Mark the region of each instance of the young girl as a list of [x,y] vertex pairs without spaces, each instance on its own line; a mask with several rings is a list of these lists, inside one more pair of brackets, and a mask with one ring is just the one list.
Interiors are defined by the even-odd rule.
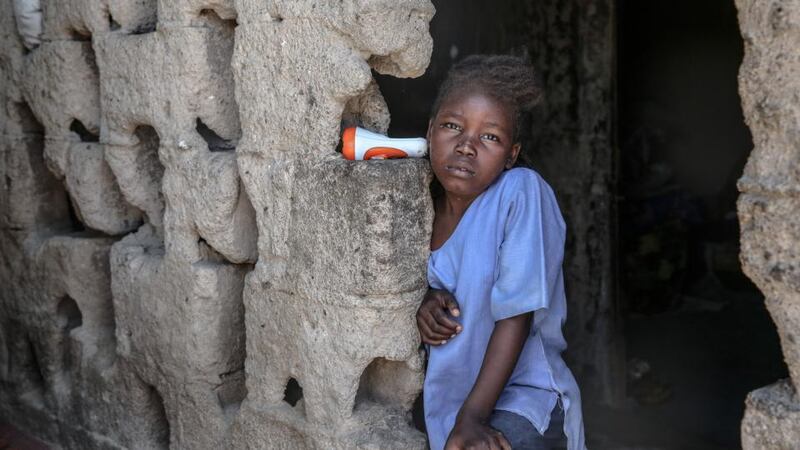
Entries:
[[507,56],[471,56],[454,66],[443,84],[434,105],[427,135],[432,169],[444,192],[434,198],[435,214],[427,279],[431,287],[417,313],[417,322],[423,341],[430,349],[424,388],[425,417],[431,449],[537,449],[562,448],[565,434],[569,450],[585,449],[579,388],[560,355],[566,346],[561,329],[567,315],[561,268],[566,229],[552,190],[534,170],[514,167],[520,151],[519,135],[523,117],[541,98],[531,67],[518,58]]

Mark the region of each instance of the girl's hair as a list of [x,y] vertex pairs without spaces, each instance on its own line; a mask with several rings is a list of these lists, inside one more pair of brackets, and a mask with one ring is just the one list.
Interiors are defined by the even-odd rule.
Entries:
[[454,65],[449,71],[445,80],[440,87],[431,112],[431,119],[435,116],[445,99],[455,92],[465,89],[480,89],[488,95],[511,107],[514,120],[513,142],[518,143],[521,139],[521,133],[525,133],[530,120],[530,114],[534,107],[538,105],[543,96],[543,92],[532,67],[524,58],[506,55],[471,55]]

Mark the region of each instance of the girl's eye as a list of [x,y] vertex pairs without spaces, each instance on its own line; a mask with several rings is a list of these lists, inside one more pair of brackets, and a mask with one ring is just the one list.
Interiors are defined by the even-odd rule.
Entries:
[[486,133],[488,134],[483,134],[481,137],[485,139],[487,139],[491,141],[499,142],[499,137],[493,134],[490,134]]
[[460,126],[454,123],[450,122],[446,122],[442,124],[441,123],[440,127],[450,129],[456,130],[460,130],[461,128]]

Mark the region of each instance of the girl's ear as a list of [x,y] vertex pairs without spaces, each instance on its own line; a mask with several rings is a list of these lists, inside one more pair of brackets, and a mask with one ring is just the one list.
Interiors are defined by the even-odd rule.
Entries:
[[511,152],[506,162],[505,167],[507,169],[511,169],[515,164],[521,150],[521,143],[517,143],[511,146]]

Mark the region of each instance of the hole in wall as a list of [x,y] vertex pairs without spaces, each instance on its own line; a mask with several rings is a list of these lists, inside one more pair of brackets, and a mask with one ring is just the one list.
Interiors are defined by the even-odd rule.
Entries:
[[162,223],[162,217],[155,218],[149,216],[157,214],[163,215],[163,196],[161,191],[162,181],[165,169],[159,158],[160,139],[158,134],[152,126],[145,125],[141,125],[134,130],[134,136],[138,139],[140,150],[140,154],[137,158],[137,164],[139,164],[139,182],[147,184],[147,203],[152,206],[147,208],[145,204],[141,205],[149,223]]
[[133,134],[138,140],[140,145],[157,155],[158,149],[160,145],[160,138],[154,127],[147,125],[140,125],[135,129]]
[[28,337],[27,341],[29,349],[29,368],[30,366],[29,374],[33,376],[29,378],[38,390],[43,393],[45,386],[45,378],[44,373],[39,363],[38,355],[33,340]]
[[69,128],[72,132],[77,134],[80,138],[81,142],[99,142],[99,135],[91,132],[84,125],[80,120],[74,119],[71,123]]
[[[41,199],[24,206],[42,214],[39,225],[51,225],[61,230],[66,229],[70,231],[81,228],[72,225],[78,224],[74,211],[70,211],[70,201],[62,183],[58,181],[47,167],[44,155],[44,127],[36,117],[27,103],[19,102],[11,105],[12,120],[16,121],[21,131],[29,137],[19,150],[26,153],[30,163],[30,175],[36,182],[43,195]],[[13,187],[14,179],[5,178],[9,188]]]
[[410,411],[409,424],[418,429],[424,429],[424,417],[422,409],[422,398],[420,390],[422,382],[422,374],[418,371],[414,370],[404,361],[395,361],[379,357],[371,361],[364,370],[361,375],[353,407],[355,411],[366,404],[373,403],[389,406],[405,412]]
[[27,103],[23,102],[13,103],[13,109],[15,113],[22,132],[25,133],[44,135],[44,126],[40,123]]
[[284,394],[283,402],[284,401],[294,408],[303,397],[303,392],[302,388],[298,382],[295,378],[290,378],[287,383]]
[[[86,44],[87,50],[83,54],[87,65],[91,70],[95,78],[95,82],[99,83],[100,76],[99,72],[99,68],[97,65],[96,56],[94,48],[91,44]],[[88,35],[89,39],[87,40],[91,40],[91,34]]]
[[[375,132],[381,132],[389,128],[390,122],[389,114],[384,114],[382,105],[384,102],[383,96],[377,83],[374,82],[368,86],[366,90],[359,95],[350,98],[345,105],[340,122],[340,136],[344,129],[353,126],[359,126]],[[313,107],[315,100],[313,95],[309,95],[308,103],[310,107]],[[373,70],[373,76],[378,75]]]
[[380,377],[385,370],[382,366],[387,361],[382,358],[376,358],[365,368],[359,380],[358,390],[356,396],[355,405],[367,402],[380,402],[380,394],[378,388],[381,382]]
[[156,183],[155,190],[159,192],[160,198],[161,183],[165,169],[159,158],[160,138],[154,127],[143,125],[135,128],[134,135],[138,140],[144,155],[140,160],[143,164],[143,168],[150,182]]
[[117,22],[111,14],[109,14],[108,17],[109,23],[109,27],[110,31],[116,31],[120,29],[121,29],[121,25]]
[[410,408],[418,393],[419,385],[419,375],[411,370],[404,361],[394,361],[383,358],[375,358],[364,370],[361,375],[355,401],[356,405],[365,402],[388,403],[395,404],[404,409]]
[[155,387],[148,385],[146,397],[147,410],[152,412],[153,414],[149,416],[152,433],[155,438],[156,448],[169,448],[170,442],[170,425],[167,416],[163,398]]
[[[40,225],[52,225],[59,229],[83,229],[72,225],[78,224],[74,211],[70,211],[70,202],[62,183],[57,180],[47,167],[44,155],[44,127],[34,114],[29,105],[25,102],[10,103],[10,121],[16,123],[20,131],[29,137],[21,145],[20,151],[25,152],[30,162],[30,175],[44,193],[42,199],[24,206],[26,207],[44,212]],[[5,182],[9,190],[13,186],[14,180],[6,176]]]
[[26,391],[22,396],[34,405],[40,407],[44,407],[45,377],[42,369],[39,363],[39,359],[37,353],[36,348],[30,336],[26,336],[23,338],[27,347],[21,362],[22,381],[25,385]]
[[[156,31],[156,20],[155,15],[152,19],[128,29],[127,31],[132,35],[147,34]],[[110,31],[116,31],[122,29],[122,25],[114,19],[114,18],[110,13],[108,16],[109,23],[109,27]]]
[[132,35],[138,35],[151,33],[156,31],[156,23],[154,22],[140,25],[132,29],[130,33]]
[[232,421],[238,412],[243,401],[247,395],[244,369],[240,369],[235,371],[221,374],[219,375],[220,383],[214,390],[223,413],[227,420]]
[[235,19],[222,19],[216,11],[212,9],[202,9],[199,14],[199,17],[205,22],[213,28],[219,29],[228,32],[232,33],[238,23]]
[[70,29],[69,31],[70,39],[74,41],[90,41],[92,37],[91,38],[91,33],[82,30]]
[[203,261],[207,261],[219,263],[223,264],[227,262],[226,258],[213,247],[202,237],[198,237],[197,243],[201,258]]
[[411,413],[412,417],[412,421],[414,428],[423,433],[427,434],[424,413],[424,400],[423,392],[420,393],[414,402]]
[[198,117],[196,120],[196,130],[203,138],[206,142],[210,151],[213,152],[222,152],[235,150],[235,144],[230,141],[223,138],[210,128]]
[[86,231],[86,229],[73,203],[67,194],[65,192],[64,196],[68,207],[68,222],[70,231],[75,232],[81,232]]
[[[56,308],[56,317],[57,325],[62,332],[64,337],[61,344],[63,363],[64,370],[59,372],[57,376],[68,379],[70,375],[74,360],[79,354],[73,346],[73,342],[69,339],[69,335],[72,330],[82,325],[82,314],[75,300],[68,296],[64,296],[59,302]],[[67,381],[66,385],[71,384]]]
[[59,327],[66,333],[69,333],[72,329],[82,326],[82,314],[75,300],[68,296],[64,296],[59,302],[57,306],[57,318]]

